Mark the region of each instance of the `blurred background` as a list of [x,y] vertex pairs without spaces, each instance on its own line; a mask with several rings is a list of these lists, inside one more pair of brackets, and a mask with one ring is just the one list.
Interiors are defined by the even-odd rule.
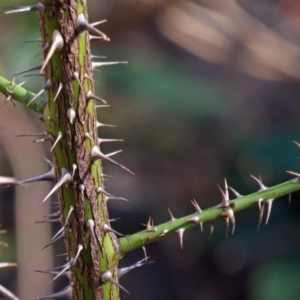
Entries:
[[[299,127],[300,63],[300,0],[235,1],[213,0],[176,1],[172,0],[90,0],[89,5],[89,18],[91,22],[107,19],[100,29],[112,39],[110,43],[92,41],[92,54],[108,57],[104,61],[129,61],[128,65],[104,67],[95,75],[97,94],[107,100],[112,107],[98,110],[99,122],[113,124],[118,128],[101,128],[98,136],[125,139],[123,144],[104,145],[104,153],[123,149],[116,159],[136,173],[134,177],[104,163],[105,173],[115,177],[106,183],[107,190],[114,195],[130,199],[129,203],[121,201],[109,202],[110,218],[122,218],[113,224],[114,229],[127,235],[144,229],[143,225],[151,215],[156,225],[169,220],[168,207],[176,218],[192,213],[193,208],[190,202],[194,197],[203,208],[218,204],[221,200],[216,184],[222,185],[225,177],[230,185],[244,195],[258,190],[257,184],[249,177],[261,175],[265,186],[275,185],[291,178],[285,170],[299,171],[299,150],[291,141],[300,141]],[[274,202],[269,224],[257,231],[258,207],[236,214],[236,233],[226,239],[226,228],[223,219],[216,222],[214,235],[209,240],[209,225],[205,223],[203,235],[198,227],[184,234],[184,248],[180,250],[178,236],[147,246],[147,253],[154,262],[136,270],[120,280],[121,284],[130,292],[130,296],[121,292],[121,299],[225,300],[230,299],[261,300],[300,299],[300,279],[299,194],[293,193],[291,206],[285,197]],[[0,238],[10,244],[8,248],[1,248],[0,261],[18,261],[19,268],[1,270],[0,283],[16,292],[23,299],[34,299],[51,290],[50,277],[32,271],[62,264],[53,254],[63,253],[63,245],[53,249],[40,250],[59,228],[54,226],[51,233],[48,225],[34,225],[49,209],[49,204],[38,206],[50,187],[46,183],[0,190],[0,225],[9,232]],[[34,144],[30,138],[14,138],[18,134],[44,131],[37,116],[20,107],[16,108],[9,103],[0,107],[0,175],[25,178],[48,171],[48,167],[43,162],[43,156],[50,158],[48,145]],[[24,40],[39,38],[38,17],[33,13],[0,17],[0,74],[11,79],[13,74],[40,63],[42,56],[34,57],[40,50],[37,43],[23,44]],[[143,258],[142,250],[137,250],[123,257],[120,266],[127,266]],[[36,93],[44,85],[41,77],[31,77],[25,85]],[[29,4],[26,2],[1,0],[1,6]],[[62,288],[67,282],[58,280],[53,287]],[[16,82],[26,80],[20,76]]]

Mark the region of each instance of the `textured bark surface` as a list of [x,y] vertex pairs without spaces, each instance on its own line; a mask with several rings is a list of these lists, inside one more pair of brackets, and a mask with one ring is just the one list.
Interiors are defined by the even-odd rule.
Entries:
[[[88,100],[86,95],[89,90],[94,91],[92,76],[89,39],[88,35],[85,31],[79,35],[76,29],[76,22],[78,14],[83,13],[88,21],[86,1],[64,0],[44,1],[46,8],[40,15],[40,21],[43,44],[51,43],[53,30],[58,30],[64,38],[64,48],[59,52],[55,52],[45,69],[45,80],[51,79],[53,88],[48,91],[48,101],[43,114],[47,131],[56,139],[59,132],[63,132],[63,137],[54,148],[52,152],[57,178],[61,176],[62,167],[68,169],[71,174],[73,165],[78,165],[73,179],[68,185],[64,185],[59,191],[60,208],[64,223],[72,205],[75,209],[69,217],[69,226],[65,229],[67,250],[69,258],[75,258],[80,243],[84,248],[72,270],[71,281],[73,285],[73,299],[118,299],[118,288],[114,285],[101,283],[101,274],[108,270],[112,271],[116,280],[116,268],[119,256],[119,249],[117,240],[114,234],[103,232],[102,227],[105,223],[109,225],[106,203],[101,194],[97,194],[97,188],[103,185],[101,178],[102,169],[100,160],[93,162],[91,158],[91,148],[97,144],[98,134],[97,136],[96,116],[94,100]],[[93,219],[95,226],[94,230],[96,241],[86,226],[87,219]],[[70,107],[76,111],[76,117],[72,125],[67,116],[67,111]],[[55,102],[53,100],[57,92],[60,82],[64,85]],[[79,188],[80,184],[84,185],[84,198]],[[89,138],[84,136],[88,133]]]

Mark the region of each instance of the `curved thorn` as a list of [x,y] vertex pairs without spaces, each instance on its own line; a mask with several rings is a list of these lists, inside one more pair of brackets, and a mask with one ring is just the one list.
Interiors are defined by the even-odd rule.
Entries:
[[231,187],[228,187],[234,194],[237,198],[243,197],[243,195],[239,194],[236,190]]
[[105,197],[106,202],[108,202],[110,200],[117,200],[128,201],[126,202],[130,201],[125,198],[117,197]]
[[117,270],[117,275],[119,279],[130,271],[136,268],[146,265],[148,263],[153,263],[151,262],[153,261],[149,262],[146,260],[150,257],[145,257],[144,259],[140,260],[132,265],[127,267],[119,268]]
[[65,273],[71,269],[71,268],[75,263],[75,262],[74,258],[71,258],[69,262],[66,264],[65,264],[63,269],[57,273],[57,274],[50,282],[50,283],[54,281],[61,276],[65,275]]
[[[218,205],[218,207],[223,208],[225,208],[229,206],[229,198],[227,196],[226,191],[224,194],[224,192],[218,184],[217,186],[220,191],[222,196],[222,200],[221,204]],[[226,186],[225,187],[226,189]]]
[[38,65],[28,69],[15,74],[13,75],[15,76],[22,75],[22,74],[36,70],[39,70],[43,64],[43,62]]
[[269,220],[272,208],[273,200],[275,199],[269,199],[265,201],[265,203],[267,206],[267,214],[265,224],[267,225]]
[[113,197],[114,196],[104,190],[102,187],[98,187],[97,190],[98,195],[100,193],[101,193],[105,195],[111,197],[109,196]]
[[52,40],[51,45],[44,62],[41,68],[40,73],[43,73],[45,67],[48,63],[55,51],[61,51],[64,45],[64,41],[62,36],[60,32],[58,30],[54,30],[52,36]]
[[195,199],[194,199],[192,200],[191,201],[192,204],[195,208],[197,213],[201,213],[202,211],[200,207]]
[[226,232],[226,239],[228,236],[229,226],[229,222],[233,223],[232,224],[232,235],[234,234],[235,226],[235,220],[234,213],[232,209],[229,209],[227,210],[222,213],[221,212],[221,217],[225,218],[226,226],[227,227]]
[[122,165],[113,160],[106,155],[101,152],[99,148],[100,147],[94,146],[92,149],[91,153],[91,157],[94,162],[98,160],[99,159],[105,160],[117,166],[130,173],[134,175],[134,173],[130,170]]
[[259,192],[260,191],[265,191],[267,188],[262,182],[261,178],[256,178],[255,176],[251,175],[250,175],[258,184],[260,188]]
[[168,211],[169,213],[171,218],[170,222],[172,222],[176,220],[176,219],[173,215],[170,209],[168,207]]
[[114,230],[106,224],[105,223],[102,227],[103,232],[108,233],[110,232],[120,236],[124,236],[124,235]]

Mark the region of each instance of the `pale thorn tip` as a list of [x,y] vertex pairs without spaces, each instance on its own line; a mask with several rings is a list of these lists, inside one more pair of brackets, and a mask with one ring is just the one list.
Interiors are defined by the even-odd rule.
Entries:
[[267,190],[267,187],[263,184],[261,179],[260,177],[258,178],[254,177],[256,176],[250,175],[252,179],[253,178],[258,184],[260,188],[259,191],[259,192]]
[[202,211],[200,207],[195,199],[191,200],[192,205],[195,207],[196,211],[196,212],[200,214]]
[[50,48],[48,52],[45,60],[41,68],[40,73],[43,73],[45,66],[46,66],[53,55],[55,51],[61,51],[64,45],[64,41],[62,36],[60,32],[58,30],[54,30],[52,35],[52,39]]
[[183,247],[183,236],[185,229],[183,228],[178,228],[180,229],[176,230],[176,232],[178,235],[179,236],[180,248],[181,250]]
[[110,153],[106,154],[107,157],[110,157],[122,152],[124,150],[120,150]]
[[115,61],[111,62],[92,62],[92,70],[94,70],[100,67],[113,65],[122,64],[126,64],[129,62],[125,61]]
[[171,218],[170,222],[172,222],[176,220],[176,219],[173,215],[170,209],[168,207],[168,211],[169,213]]
[[68,183],[72,181],[72,177],[68,170],[66,168],[62,168],[61,175],[59,179],[56,184],[44,199],[41,204],[45,202],[48,198],[58,190],[63,184]]
[[65,276],[66,272],[68,272],[75,263],[76,262],[74,258],[71,258],[66,264],[62,266],[62,270],[60,270],[57,274],[50,282],[51,283],[61,276]]
[[84,15],[82,13],[78,15],[76,23],[76,30],[78,35],[79,35],[83,32],[86,31],[90,34],[98,36],[102,38],[103,40],[108,41],[109,41],[109,39],[104,33],[99,30],[98,30],[93,26],[90,24],[89,24]]
[[100,101],[105,104],[107,104],[107,102],[103,99],[97,96],[90,90],[89,89],[86,95],[87,100],[93,100],[91,99],[95,100]]
[[[56,100],[62,90],[63,86],[63,84],[64,83],[60,82],[59,83],[58,89],[55,96],[54,97],[53,102],[56,102]],[[69,112],[70,107],[68,110]],[[68,112],[67,113],[68,115]]]
[[300,178],[300,173],[298,173],[291,171],[286,171],[287,173],[295,176],[296,178],[296,180],[292,182],[296,182],[294,183],[299,182]]
[[106,271],[101,277],[101,279],[103,283],[107,283],[107,282],[111,283],[115,285],[124,291],[129,295],[130,293],[121,285],[115,280],[114,280],[112,276],[112,272],[110,271]]
[[105,223],[102,227],[103,232],[108,233],[113,233],[120,236],[124,236],[124,235],[114,230],[109,226],[106,224]]
[[78,244],[78,247],[76,255],[74,259],[74,262],[73,264],[74,266],[81,252],[84,248],[82,244]]
[[46,296],[41,297],[35,300],[44,300],[56,298],[67,297],[69,299],[71,299],[72,295],[72,289],[73,285],[72,283],[64,289],[56,293],[50,294]]
[[237,198],[240,198],[244,196],[240,194],[239,194],[236,190],[231,187],[228,187],[234,194]]
[[84,194],[85,188],[83,184],[79,184],[79,186],[78,186],[81,193],[81,196],[83,200],[84,198]]
[[46,82],[46,83],[43,89],[42,89],[27,103],[27,107],[28,106],[35,100],[43,93],[48,90],[52,89],[52,83],[50,79],[49,78]]
[[67,116],[70,124],[73,124],[76,116],[76,113],[74,109],[73,108],[69,108],[67,111]]
[[99,159],[107,161],[117,166],[130,173],[134,175],[134,173],[130,170],[122,165],[113,160],[109,157],[101,152],[98,146],[94,146],[92,149],[91,154],[91,159],[95,162]]
[[82,90],[82,87],[78,72],[73,72],[73,78],[76,80]]
[[50,150],[51,153],[59,141],[63,138],[63,133],[60,131],[59,130],[57,137],[52,146]]
[[225,210],[222,214],[221,212],[221,217],[225,218],[226,226],[226,238],[228,237],[229,227],[230,221],[232,225],[232,230],[231,234],[233,235],[234,234],[235,226],[235,220],[234,213],[232,209],[229,209]]
[[107,202],[110,200],[120,200],[129,202],[129,200],[125,198],[119,197],[115,197],[111,196],[113,197],[107,197],[106,195],[105,200]]
[[28,6],[14,6],[6,7],[6,9],[12,9],[10,10],[5,12],[5,14],[10,14],[14,13],[27,12],[32,11],[43,12],[45,10],[45,6],[42,2],[38,2],[36,5]]
[[148,220],[147,224],[141,224],[145,226],[146,226],[146,231],[151,232],[156,232],[157,229],[156,229],[154,225],[154,221],[151,216],[150,216]]
[[74,176],[77,169],[77,165],[73,163],[72,166],[72,181],[74,178]]
[[293,141],[295,144],[296,145],[300,148],[300,144],[298,142],[294,141]]
[[86,222],[86,226],[90,232],[92,237],[93,237],[94,241],[96,241],[95,230],[94,232],[95,227],[95,223],[93,219],[88,219]]

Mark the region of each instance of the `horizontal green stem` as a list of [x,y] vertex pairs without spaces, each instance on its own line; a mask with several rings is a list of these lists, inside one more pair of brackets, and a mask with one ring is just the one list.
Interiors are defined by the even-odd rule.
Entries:
[[[10,96],[16,101],[25,105],[27,105],[30,101],[35,95],[35,94],[16,84],[8,80],[1,76],[0,77],[0,92],[2,92],[6,97]],[[38,98],[33,102],[28,107],[33,110],[40,113],[42,110],[45,102],[46,101]]]
[[[204,210],[200,213],[197,212],[178,219],[155,226],[155,230],[145,230],[125,237],[119,238],[119,242],[122,253],[124,254],[138,248],[140,248],[147,244],[157,241],[176,232],[179,228],[185,230],[205,222],[210,222],[221,217],[221,214],[227,209],[232,209],[234,213],[258,204],[258,200],[264,201],[277,198],[281,196],[289,194],[300,189],[300,184],[298,179],[294,179],[284,183],[268,188],[264,191],[260,191],[249,195],[240,197],[230,201],[230,206],[224,209],[217,206],[212,207]],[[188,220],[198,216],[199,217],[198,221],[192,223]]]

